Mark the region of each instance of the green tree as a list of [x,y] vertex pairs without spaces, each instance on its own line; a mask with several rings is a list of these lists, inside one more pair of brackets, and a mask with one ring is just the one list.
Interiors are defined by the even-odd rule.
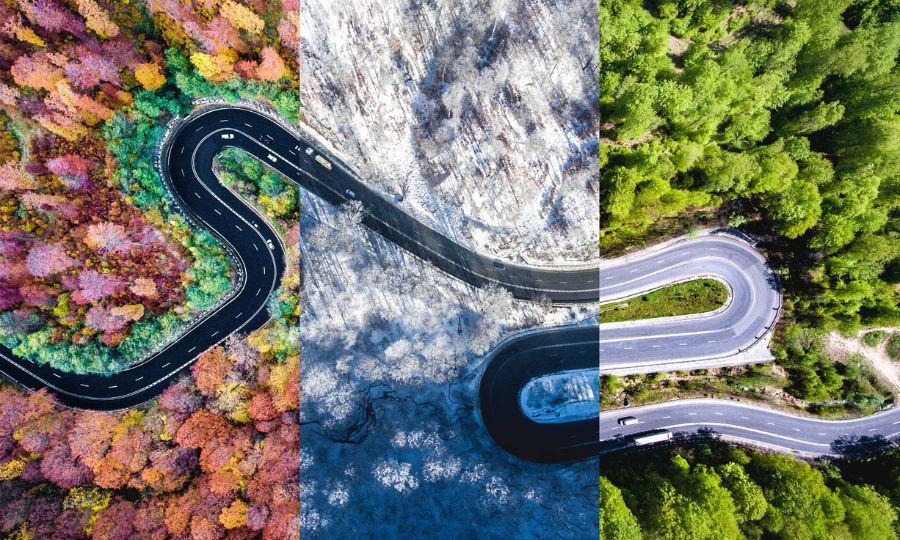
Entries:
[[845,510],[845,520],[852,538],[871,540],[894,540],[898,537],[893,525],[897,519],[897,512],[888,499],[868,486],[860,486],[844,483],[838,490],[841,502]]
[[642,536],[640,527],[636,519],[623,500],[621,491],[602,475],[600,481],[600,540],[640,540]]

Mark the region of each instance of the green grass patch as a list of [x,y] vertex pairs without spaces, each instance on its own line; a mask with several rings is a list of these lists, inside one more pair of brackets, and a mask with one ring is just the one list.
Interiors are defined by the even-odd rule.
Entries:
[[878,330],[880,331],[872,331],[867,333],[863,336],[862,340],[867,346],[872,347],[876,347],[884,340],[888,333]]
[[600,319],[602,323],[627,321],[701,313],[715,310],[722,306],[727,299],[727,289],[721,282],[711,279],[699,279],[677,284],[628,300],[600,305]]
[[886,347],[886,351],[888,355],[892,360],[896,361],[900,361],[900,333],[895,332],[890,337]]

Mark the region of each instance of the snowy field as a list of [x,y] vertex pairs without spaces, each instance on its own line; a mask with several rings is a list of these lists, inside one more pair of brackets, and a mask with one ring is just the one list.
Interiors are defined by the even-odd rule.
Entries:
[[[359,225],[360,209],[350,205],[337,209],[303,192],[301,203],[301,251],[304,284],[301,293],[301,525],[303,538],[596,538],[597,461],[555,466],[531,464],[509,456],[488,437],[477,414],[477,388],[486,353],[503,338],[520,329],[571,323],[596,318],[596,308],[557,308],[513,300],[503,289],[474,290],[411,256]],[[597,260],[596,110],[591,108],[596,77],[596,4],[590,1],[556,2],[432,2],[377,0],[337,3],[303,0],[301,88],[304,122],[328,139],[369,182],[389,195],[402,195],[404,208],[458,241],[508,259],[550,264],[580,264]]]
[[520,406],[526,416],[539,423],[557,423],[574,421],[597,417],[599,409],[599,369],[585,369],[583,370],[573,370],[550,374],[529,381],[520,393]]
[[[514,300],[505,291],[471,289],[399,249],[358,224],[359,212],[351,206],[337,209],[305,193],[301,218],[303,271],[301,330],[301,424],[302,428],[301,521],[305,538],[339,536],[354,531],[377,532],[385,538],[548,537],[550,531],[567,530],[569,523],[592,524],[597,505],[596,460],[568,466],[534,465],[511,457],[494,444],[481,425],[477,410],[477,388],[485,353],[508,334],[519,329],[595,320],[596,309],[553,308]],[[596,531],[573,530],[562,538],[596,537]],[[558,513],[561,504],[569,514]]]
[[302,0],[301,77],[300,90],[304,121],[346,154],[351,165],[368,181],[390,195],[403,195],[403,206],[428,223],[475,248],[512,260],[554,264],[594,261],[598,258],[599,215],[597,161],[597,10],[595,2],[537,0],[437,1],[366,0],[336,3],[325,0]]

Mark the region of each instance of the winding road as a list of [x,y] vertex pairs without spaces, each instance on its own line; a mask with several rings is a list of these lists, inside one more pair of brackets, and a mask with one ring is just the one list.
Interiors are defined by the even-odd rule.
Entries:
[[[891,445],[900,434],[900,411],[896,408],[859,419],[836,421],[793,415],[745,403],[721,399],[686,399],[624,410],[601,412],[599,419],[599,429],[602,442],[600,451],[605,453],[633,448],[630,437],[647,431],[666,429],[681,437],[702,435],[769,448],[806,457],[831,456],[843,456],[869,453]],[[639,422],[626,426],[619,425],[617,419],[627,415],[634,416]]]
[[0,346],[0,371],[6,378],[31,389],[48,388],[65,404],[85,409],[114,410],[135,406],[161,393],[173,377],[190,366],[199,354],[224,340],[231,333],[259,328],[269,320],[265,303],[279,285],[284,271],[284,249],[279,236],[265,220],[218,181],[213,172],[213,158],[226,147],[238,147],[275,169],[297,185],[336,205],[359,200],[367,211],[362,223],[401,247],[467,283],[480,287],[492,284],[506,288],[517,298],[567,304],[594,303],[598,295],[598,274],[596,268],[565,270],[543,269],[499,261],[461,246],[407,213],[372,188],[365,185],[344,164],[274,117],[250,107],[213,105],[200,107],[180,122],[168,140],[160,164],[167,187],[181,212],[196,226],[209,230],[229,252],[237,270],[236,291],[204,315],[180,338],[136,366],[117,373],[74,375],[20,358],[7,348]]
[[696,316],[623,323],[540,329],[514,336],[497,346],[486,364],[479,386],[479,410],[487,431],[507,451],[533,461],[554,462],[585,458],[632,447],[629,437],[644,430],[665,429],[688,434],[714,432],[726,437],[810,455],[840,453],[855,445],[869,448],[898,436],[900,416],[895,410],[857,421],[837,423],[797,417],[732,402],[714,401],[682,401],[629,410],[639,422],[626,428],[616,422],[622,411],[610,411],[591,418],[559,423],[539,423],[523,416],[518,394],[529,380],[560,371],[593,370],[618,374],[727,365],[768,359],[767,334],[777,319],[781,300],[776,281],[761,255],[747,243],[727,236],[713,235],[679,241],[603,264],[602,268],[558,269],[537,268],[493,259],[458,244],[401,209],[398,204],[363,184],[349,168],[291,127],[252,107],[214,105],[200,107],[179,123],[164,147],[160,167],[176,207],[196,226],[209,230],[227,250],[237,271],[234,291],[205,313],[180,338],[139,364],[117,373],[81,375],[66,373],[16,357],[8,348],[0,347],[0,374],[30,389],[49,388],[68,406],[110,411],[135,406],[159,394],[172,378],[189,367],[198,355],[235,332],[256,330],[270,320],[265,304],[279,285],[285,268],[284,245],[269,223],[218,181],[213,172],[214,156],[226,147],[238,147],[280,172],[297,185],[335,205],[358,200],[366,210],[363,223],[392,242],[463,281],[476,286],[499,285],[521,300],[549,300],[557,304],[595,304],[630,298],[679,281],[705,276],[720,280],[729,287],[729,300],[722,309]]
[[600,324],[600,371],[604,374],[620,375],[686,369],[711,368],[773,359],[766,347],[752,348],[766,338],[778,319],[781,301],[777,279],[761,254],[746,242],[725,234],[712,234],[691,238],[683,238],[663,246],[641,252],[632,257],[607,261],[601,269],[600,303],[604,304],[633,298],[676,283],[705,277],[721,281],[728,288],[728,300],[721,309],[697,315],[605,324]]
[[599,442],[605,435],[599,431],[597,416],[566,422],[545,422],[528,418],[520,405],[520,393],[528,381],[554,372],[580,370],[596,373],[600,373],[619,374],[716,367],[771,359],[767,347],[754,347],[765,339],[778,317],[781,301],[777,280],[760,253],[748,243],[727,234],[709,234],[693,238],[684,238],[623,258],[605,261],[600,269],[598,299],[601,304],[629,299],[680,282],[703,277],[720,280],[729,289],[728,300],[721,309],[698,315],[555,329],[536,333],[530,332],[497,348],[482,376],[479,397],[482,419],[487,429],[498,443],[513,454],[528,460],[554,462],[595,456],[600,449]]

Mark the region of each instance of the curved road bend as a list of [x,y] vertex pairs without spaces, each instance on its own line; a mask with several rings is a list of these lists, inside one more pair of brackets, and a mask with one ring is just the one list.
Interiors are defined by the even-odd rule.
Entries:
[[519,394],[528,381],[555,372],[578,369],[592,370],[604,373],[629,373],[689,368],[750,360],[734,358],[768,333],[778,317],[780,297],[774,276],[760,253],[747,243],[727,236],[711,235],[680,241],[626,258],[604,262],[600,272],[599,300],[603,303],[625,300],[678,282],[703,277],[711,277],[725,283],[729,290],[729,302],[720,310],[695,316],[609,324],[590,327],[578,327],[526,334],[497,351],[483,373],[479,393],[480,408],[485,426],[497,442],[514,455],[536,461],[562,461],[598,455],[600,435],[596,418],[560,423],[537,422],[525,416],[520,406]]
[[494,352],[482,375],[479,390],[479,409],[486,429],[499,445],[517,457],[539,462],[561,462],[598,456],[598,423],[596,417],[566,423],[538,423],[525,416],[520,405],[519,394],[528,381],[548,374],[566,370],[589,369],[596,370],[598,355],[597,326],[573,326],[549,329],[525,334],[509,341]]
[[[704,435],[718,435],[724,438],[762,446],[807,457],[851,455],[891,445],[900,434],[900,409],[893,409],[855,420],[833,421],[793,415],[739,402],[720,399],[688,399],[622,410],[602,412],[598,418],[602,453],[613,452],[631,447],[629,436],[656,429],[667,429],[679,436]],[[616,420],[624,416],[635,416],[639,422],[628,426],[619,426]]]
[[313,159],[323,151],[263,113],[244,107],[214,106],[198,109],[180,124],[162,162],[179,205],[196,223],[210,231],[229,249],[238,261],[239,292],[203,318],[180,339],[141,364],[118,373],[78,375],[63,372],[16,357],[8,348],[0,347],[0,374],[32,389],[48,387],[67,405],[98,410],[113,410],[134,406],[159,394],[174,375],[188,367],[201,352],[218,343],[233,332],[254,330],[268,321],[265,302],[278,285],[284,270],[284,251],[277,233],[253,210],[217,181],[212,171],[213,157],[226,146],[238,147],[278,170],[297,185],[334,204],[359,200],[367,211],[363,223],[403,248],[470,284],[482,287],[493,283],[508,289],[517,299],[548,299],[560,304],[595,303],[598,293],[598,269],[557,270],[536,268],[498,261],[462,247],[401,210],[358,179],[351,171],[328,156],[334,166],[330,170]]
[[746,242],[725,235],[711,235],[683,240],[626,260],[611,260],[601,269],[600,304],[624,300],[679,282],[705,277],[716,279],[724,283],[729,290],[729,300],[722,309],[700,315],[600,325],[600,373],[618,375],[687,369],[707,368],[772,359],[767,351],[749,358],[738,357],[767,334],[778,320],[781,298],[775,275],[759,252]]
[[[269,320],[265,302],[279,285],[284,269],[284,249],[279,236],[259,215],[219,182],[212,172],[213,157],[226,146],[238,146],[265,161],[266,150],[255,137],[271,131],[275,123],[239,131],[228,128],[235,121],[226,110],[213,115],[200,115],[188,119],[174,136],[164,161],[174,196],[182,208],[196,224],[211,231],[237,261],[238,291],[193,326],[185,335],[139,365],[117,373],[80,375],[63,372],[16,357],[7,347],[0,347],[0,370],[6,377],[32,389],[46,387],[56,393],[63,403],[75,407],[99,410],[116,410],[136,405],[154,397],[164,390],[173,376],[189,366],[200,353],[224,340],[230,333],[257,329]],[[220,136],[224,133],[234,133],[234,138],[228,141]]]

